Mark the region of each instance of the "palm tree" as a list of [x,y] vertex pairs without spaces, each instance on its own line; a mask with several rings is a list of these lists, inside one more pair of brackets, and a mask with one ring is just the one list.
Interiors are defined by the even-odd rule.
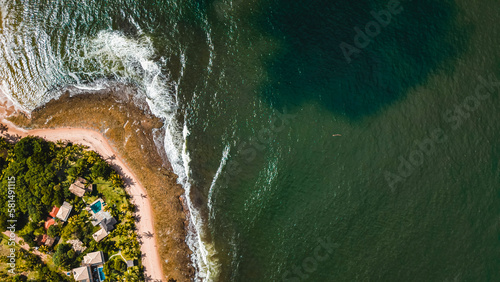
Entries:
[[130,271],[126,271],[123,275],[124,282],[125,281],[137,281],[133,279],[135,279],[135,276]]
[[61,140],[57,140],[56,143],[57,147],[61,148],[65,146],[66,144],[65,142]]
[[141,277],[139,268],[138,266],[134,266],[134,267],[129,268],[126,273],[125,272],[123,278],[124,276],[125,281],[132,281],[136,282],[137,281],[141,281]]
[[122,179],[118,174],[114,173],[113,172],[110,178],[112,182],[113,186],[113,188],[123,188],[123,187],[124,184]]

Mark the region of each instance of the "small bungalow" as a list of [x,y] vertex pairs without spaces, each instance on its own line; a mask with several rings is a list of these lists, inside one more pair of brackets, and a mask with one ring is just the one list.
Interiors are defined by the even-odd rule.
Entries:
[[72,240],[68,240],[67,243],[71,244],[76,253],[81,253],[86,250],[86,248],[80,240],[76,239]]
[[107,225],[112,225],[116,224],[116,219],[107,211],[103,211],[101,210],[93,215],[91,219],[91,222],[93,226],[96,226],[102,223],[103,222]]
[[89,253],[83,257],[83,260],[82,265],[92,266],[105,264],[104,263],[104,256],[102,252],[103,251],[95,251],[97,252],[93,252]]
[[81,282],[91,282],[93,281],[91,273],[91,270],[89,266],[81,266],[83,267],[76,268],[72,270],[72,272],[74,280]]
[[57,213],[56,217],[62,220],[63,221],[67,221],[68,218],[71,212],[72,208],[72,207],[69,203],[65,201]]
[[98,268],[102,267],[104,263],[104,256],[102,251],[97,251],[89,253],[83,257],[82,267],[77,268],[72,270],[73,278],[77,281],[85,282],[102,281],[104,278],[100,278],[97,272]]
[[56,238],[48,236],[47,236],[46,240],[44,244],[46,245],[44,246],[51,247],[54,245],[54,244],[56,240]]
[[48,235],[44,234],[42,235],[37,236],[34,240],[35,241],[37,246],[41,246],[42,245],[46,242]]
[[44,225],[44,227],[47,231],[49,228],[49,227],[55,224],[55,219],[53,218],[48,217],[45,222]]
[[117,222],[116,220],[109,212],[101,210],[92,216],[91,221],[91,222],[94,226],[98,225],[102,228],[96,232],[92,235],[95,241],[98,242],[100,241],[108,235],[114,228],[114,226]]
[[127,268],[133,267],[134,265],[134,261],[132,260],[127,260],[126,265],[127,263]]
[[92,185],[87,185],[87,181],[84,179],[80,177],[78,177],[74,183],[70,185],[69,190],[72,193],[79,197],[83,197],[86,192],[91,192],[92,190]]
[[59,210],[59,208],[55,206],[54,206],[49,214],[52,218],[55,218]]
[[117,222],[115,218],[111,216],[112,217],[106,218],[105,218],[101,221],[99,225],[103,229],[107,232],[109,232],[113,230],[114,228],[114,226]]
[[99,242],[106,237],[109,233],[105,230],[101,228],[102,229],[100,229],[92,235],[93,239],[97,242]]
[[44,234],[39,236],[34,240],[36,241],[38,246],[44,245],[48,247],[52,247],[54,244],[56,240],[56,238],[48,236],[47,234]]

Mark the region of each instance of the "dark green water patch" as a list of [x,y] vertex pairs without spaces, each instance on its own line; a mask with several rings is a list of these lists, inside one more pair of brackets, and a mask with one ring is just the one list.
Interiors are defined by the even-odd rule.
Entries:
[[[292,107],[311,100],[316,101],[332,112],[343,114],[350,118],[356,119],[373,113],[385,106],[405,96],[409,89],[424,83],[431,72],[443,68],[446,63],[456,58],[460,55],[466,41],[466,30],[456,24],[457,9],[455,5],[449,1],[424,0],[389,4],[390,1],[289,1],[271,0],[261,13],[260,25],[265,32],[282,41],[282,47],[266,63],[270,82],[262,90],[264,98],[274,106],[280,108],[286,105]],[[355,27],[366,33],[367,24],[372,37],[360,35],[357,41]],[[379,15],[378,30],[372,25],[375,20],[374,13]],[[392,6],[390,20],[384,11],[390,11]]]

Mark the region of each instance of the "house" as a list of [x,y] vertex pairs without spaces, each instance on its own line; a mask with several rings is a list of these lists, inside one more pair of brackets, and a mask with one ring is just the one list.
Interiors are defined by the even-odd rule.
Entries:
[[47,236],[47,237],[44,244],[46,245],[44,246],[51,247],[54,245],[54,244],[56,240],[57,239],[49,236]]
[[98,213],[94,214],[92,218],[91,219],[91,223],[95,226],[99,224],[101,228],[96,232],[92,235],[95,241],[98,242],[100,241],[108,235],[114,228],[114,226],[117,222],[115,218],[108,212],[106,211],[99,211]]
[[72,272],[74,280],[84,282],[92,282],[93,280],[91,274],[91,270],[89,266],[81,266],[83,267],[76,268],[72,270]]
[[92,190],[92,186],[91,184],[86,187],[87,183],[88,182],[84,179],[80,177],[78,177],[74,183],[70,185],[69,190],[72,193],[79,197],[83,197],[86,192],[91,192]]
[[52,218],[48,217],[44,224],[44,227],[47,231],[49,228],[49,227],[55,224],[55,222],[54,218]]
[[57,208],[59,207],[54,206],[51,211],[52,212],[49,212],[50,217],[47,217],[47,218],[44,224],[44,227],[47,231],[49,228],[49,227],[55,224],[55,219],[54,219],[57,215],[60,209],[61,208]]
[[92,235],[93,239],[97,242],[101,241],[104,238],[109,234],[107,231],[101,228],[102,229],[100,229]]
[[46,242],[48,235],[44,234],[42,235],[37,236],[34,240],[35,241],[37,246],[41,246],[42,245]]
[[49,214],[52,218],[55,218],[59,210],[59,208],[55,206],[54,206]]
[[127,268],[133,267],[134,265],[134,261],[132,260],[127,260],[126,265],[127,263]]
[[105,218],[101,221],[99,225],[100,225],[102,229],[103,229],[108,233],[114,229],[114,226],[117,222],[115,218],[111,216],[110,218]]
[[82,267],[77,268],[72,270],[73,278],[77,281],[86,282],[101,281],[96,271],[97,271],[96,267],[99,268],[104,264],[104,256],[101,251],[98,251],[89,253],[83,257]]
[[110,213],[106,211],[102,211],[102,210],[93,215],[91,219],[91,222],[93,226],[99,225],[100,223],[104,221],[106,225],[112,224],[112,225],[116,224],[116,221]]
[[57,213],[56,217],[62,220],[63,221],[67,221],[68,218],[71,212],[72,208],[72,207],[69,203],[65,201]]
[[80,253],[86,250],[86,248],[80,240],[76,239],[72,240],[68,240],[67,243],[71,244],[76,253]]
[[105,264],[104,263],[104,256],[102,252],[103,251],[98,251],[90,253],[89,253],[83,257],[83,260],[82,265],[92,266]]

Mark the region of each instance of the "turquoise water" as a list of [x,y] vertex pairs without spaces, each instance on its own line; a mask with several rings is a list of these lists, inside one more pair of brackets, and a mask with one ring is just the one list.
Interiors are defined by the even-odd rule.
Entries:
[[[46,6],[36,1],[1,2],[0,74],[3,91],[28,109],[60,95],[62,88],[75,94],[129,82],[139,86],[138,100],[147,99],[150,108],[167,123],[163,146],[187,194],[192,223],[187,241],[195,252],[193,258],[199,279],[215,281],[497,281],[500,276],[500,158],[498,114],[499,52],[498,1],[402,1],[388,23],[377,31],[371,22],[389,8],[389,1],[282,1],[278,0],[156,1],[58,1]],[[356,45],[356,28],[362,30],[371,25],[373,36]],[[347,44],[358,49],[348,57],[341,48]]]
[[103,267],[100,267],[96,270],[98,270],[99,276],[100,281],[104,281],[105,279],[105,275],[103,271]]
[[102,205],[101,201],[99,201],[97,202],[90,206],[90,207],[94,214],[97,213],[102,210]]

